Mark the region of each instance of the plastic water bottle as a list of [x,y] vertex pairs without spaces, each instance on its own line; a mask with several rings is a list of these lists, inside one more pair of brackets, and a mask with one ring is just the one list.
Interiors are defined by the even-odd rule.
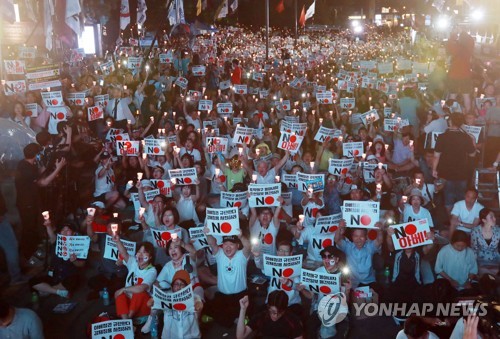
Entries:
[[390,282],[390,271],[389,266],[386,266],[384,272],[384,284],[388,285]]
[[103,291],[102,295],[103,301],[104,306],[109,306],[110,302],[109,295],[107,288],[104,288]]
[[150,330],[150,336],[152,339],[157,338],[158,338],[158,322],[157,315],[152,315],[152,318]]

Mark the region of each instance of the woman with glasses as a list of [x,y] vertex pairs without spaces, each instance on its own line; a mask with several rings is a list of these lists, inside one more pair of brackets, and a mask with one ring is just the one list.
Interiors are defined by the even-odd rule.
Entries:
[[292,312],[287,308],[288,304],[288,297],[286,293],[280,290],[277,290],[268,295],[267,309],[253,317],[246,326],[245,323],[246,312],[249,305],[248,295],[240,299],[240,312],[237,324],[236,333],[236,338],[239,339],[247,338],[253,332],[257,332],[259,337],[272,338],[286,338],[303,339],[303,327],[299,317]]

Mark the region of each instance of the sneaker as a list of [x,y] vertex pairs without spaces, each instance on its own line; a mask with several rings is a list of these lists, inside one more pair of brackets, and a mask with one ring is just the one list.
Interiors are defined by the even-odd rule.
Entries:
[[56,292],[58,296],[65,298],[68,298],[69,296],[69,292],[68,290],[58,289]]
[[141,329],[141,333],[146,334],[148,334],[150,332],[150,328],[152,320],[152,317],[150,316],[148,316],[148,318],[146,322],[142,328]]

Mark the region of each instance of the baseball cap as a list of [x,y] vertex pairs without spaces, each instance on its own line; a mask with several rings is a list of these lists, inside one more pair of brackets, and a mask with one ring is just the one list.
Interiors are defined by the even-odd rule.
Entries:
[[235,243],[239,244],[237,243],[239,243],[239,239],[236,235],[233,235],[229,236],[223,236],[222,238],[222,242],[226,242],[227,241]]
[[324,249],[320,251],[320,256],[322,256],[327,252],[336,257],[342,258],[343,252],[337,248],[331,245],[324,248]]
[[150,180],[146,179],[142,179],[141,181],[141,185],[144,187],[153,187],[153,185]]
[[100,208],[104,209],[105,208],[105,204],[103,202],[99,201],[95,201],[91,203],[91,206]]

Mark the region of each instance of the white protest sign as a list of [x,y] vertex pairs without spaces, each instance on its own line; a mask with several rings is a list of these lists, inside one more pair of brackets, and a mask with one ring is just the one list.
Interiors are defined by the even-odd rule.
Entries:
[[324,190],[325,178],[325,174],[309,174],[305,173],[297,172],[297,176],[298,190],[302,192],[307,192],[309,187],[313,188],[313,192],[319,192]]
[[282,110],[289,111],[291,109],[291,105],[290,100],[283,100],[281,104],[281,106]]
[[234,87],[234,92],[237,94],[247,94],[248,92],[247,85],[235,84]]
[[192,66],[192,72],[194,76],[204,76],[206,71],[206,67],[202,65]]
[[[119,259],[123,259],[119,253],[116,243],[113,240],[111,236],[107,235],[106,234],[105,247],[103,257],[103,258],[115,261]],[[136,251],[136,243],[132,241],[128,241],[123,239],[121,239],[121,241],[127,251],[128,255],[134,256]]]
[[173,62],[173,55],[172,51],[169,51],[166,53],[159,54],[159,63],[164,63],[162,64],[171,63]]
[[379,210],[380,204],[379,202],[365,201],[360,201],[344,200],[342,210],[343,219],[346,221],[347,227],[356,228],[375,228],[375,224],[379,221]]
[[128,137],[127,138],[126,140],[130,140],[129,139],[128,133],[123,134],[123,129],[110,128],[106,136],[106,141],[114,142],[118,140],[125,140],[124,136]]
[[203,110],[210,111],[213,109],[213,101],[211,100],[200,100],[198,103],[198,110],[203,111]]
[[67,119],[67,111],[65,107],[47,107],[46,109],[49,114],[49,122],[48,129],[50,134],[57,135],[58,133],[57,128],[57,124],[62,121],[66,121]]
[[108,75],[113,72],[115,71],[115,67],[113,61],[110,60],[110,61],[105,62],[100,64],[100,68],[102,72],[104,75]]
[[330,141],[332,139],[338,138],[342,133],[342,131],[340,130],[333,129],[327,128],[323,126],[320,126],[314,138],[315,141],[321,142],[321,143]]
[[342,216],[342,212],[337,214],[318,217],[316,218],[314,228],[314,233],[317,234],[324,234],[333,233],[338,230],[339,224],[340,220],[341,222]]
[[213,208],[206,208],[206,225],[209,230],[209,234],[214,235],[228,236],[229,235],[239,235],[240,231],[239,222],[239,217],[238,208],[234,207],[228,208],[221,208],[217,209]]
[[249,207],[263,207],[280,206],[278,199],[281,195],[281,184],[250,184],[248,187],[250,196],[248,200]]
[[371,109],[371,110],[365,113],[361,114],[361,116],[360,117],[364,125],[367,126],[372,123],[379,120],[380,118],[376,109]]
[[17,80],[13,81],[5,81],[5,84],[3,85],[5,94],[8,96],[22,93],[26,92],[26,81],[24,80]]
[[189,228],[189,237],[194,246],[197,251],[201,249],[209,246],[206,236],[204,232],[204,227],[193,227]]
[[283,174],[281,177],[281,183],[285,184],[287,188],[294,188],[294,189],[298,188],[297,174]]
[[428,134],[427,134],[425,142],[425,148],[434,149],[436,145],[437,140],[440,134],[442,134],[442,132],[432,132]]
[[174,84],[179,87],[183,89],[186,89],[188,84],[188,80],[186,78],[182,77],[178,77],[175,81]]
[[134,339],[134,331],[133,324],[131,318],[126,320],[113,320],[101,322],[96,323],[92,324],[92,339],[112,338],[121,339]]
[[140,141],[133,141],[129,140],[125,141],[118,141],[117,139],[116,144],[116,154],[119,156],[137,156],[139,155],[140,145]]
[[71,106],[80,106],[84,105],[85,101],[85,92],[78,92],[74,93],[67,93],[66,98]]
[[232,114],[233,112],[233,107],[232,103],[219,103],[216,105],[217,109],[217,113],[220,114],[226,115],[228,114]]
[[305,286],[306,289],[314,293],[331,294],[336,293],[340,291],[341,279],[341,274],[321,273],[304,269],[302,269],[301,274],[301,279],[300,283]]
[[219,84],[219,89],[221,90],[225,90],[230,88],[231,87],[231,83],[230,80],[225,80],[227,81],[221,81]]
[[247,192],[230,192],[222,191],[221,193],[220,202],[220,206],[223,207],[233,207],[240,208],[247,205],[248,201]]
[[292,278],[300,275],[302,270],[302,255],[290,256],[276,256],[265,254],[263,254],[263,260],[264,274],[269,277],[279,277]]
[[333,95],[331,91],[324,91],[326,92],[316,93],[316,99],[319,104],[332,104],[333,102]]
[[236,129],[232,140],[233,144],[249,144],[252,138],[255,129],[251,128],[238,126]]
[[5,68],[7,74],[18,75],[23,75],[25,72],[25,61],[23,60],[4,60],[4,64]]
[[38,104],[36,103],[28,103],[30,104],[25,104],[25,115],[33,118],[38,116]]
[[303,137],[301,136],[290,133],[285,132],[281,132],[280,140],[279,140],[278,144],[278,148],[285,150],[288,150],[292,155],[298,152],[299,149],[303,140]]
[[364,147],[363,142],[345,142],[347,143],[343,143],[343,156],[352,157],[350,158],[362,156],[364,152]]
[[229,142],[227,138],[221,137],[207,137],[206,140],[206,150],[208,154],[221,153],[226,154],[228,150],[228,144]]
[[64,236],[58,233],[56,243],[56,255],[64,260],[68,260],[72,254],[75,254],[78,259],[86,259],[87,257],[90,244],[90,238],[87,236]]
[[177,238],[181,238],[182,234],[180,229],[168,230],[160,230],[152,228],[150,228],[153,240],[153,244],[155,247],[162,248],[166,248],[168,242],[172,240],[172,235],[175,234],[177,235]]
[[380,74],[386,74],[393,73],[393,63],[391,62],[379,62],[377,65],[379,75]]
[[191,185],[196,183],[197,177],[196,168],[184,168],[182,169],[172,169],[168,170],[170,178],[175,185]]
[[295,134],[295,135],[304,136],[307,130],[307,123],[302,123],[290,122],[286,120],[282,120],[281,123],[280,128],[280,132],[285,132]]
[[412,63],[410,60],[406,59],[398,59],[397,62],[396,66],[398,70],[403,71],[411,70],[412,68]]
[[473,136],[475,140],[476,144],[477,143],[479,142],[479,138],[481,131],[482,127],[480,126],[463,125],[462,127],[464,131]]
[[153,298],[154,302],[153,309],[169,310],[190,312],[194,312],[194,297],[192,285],[191,284],[177,292],[165,292],[156,286],[153,286]]
[[349,171],[353,163],[354,159],[355,158],[341,159],[337,159],[331,158],[330,157],[329,162],[328,172],[334,175],[340,176],[342,175],[346,175]]
[[384,119],[384,131],[389,132],[396,132],[402,128],[409,125],[409,121],[407,119],[403,119],[397,118],[399,119]]
[[94,105],[98,105],[104,108],[106,107],[109,101],[109,95],[107,94],[103,95],[98,95],[94,97]]
[[356,99],[354,98],[340,98],[340,108],[345,109],[353,109],[355,106]]
[[167,197],[172,197],[171,181],[167,180],[159,179],[150,179],[150,181],[152,185],[155,190],[157,189],[159,190],[159,194],[161,194]]
[[394,230],[394,234],[391,236],[392,238],[395,249],[398,250],[412,248],[430,244],[434,244],[432,240],[427,238],[427,233],[430,233],[430,228],[427,219],[421,219],[406,223],[390,226]]
[[[374,171],[377,167],[378,169],[378,164],[375,164],[367,162],[363,162],[362,164],[363,172],[362,172],[365,183],[370,183],[375,181],[375,178]],[[387,164],[383,164],[383,168],[387,170]]]
[[99,119],[103,119],[104,114],[103,109],[101,106],[92,106],[87,108],[88,116],[88,121],[94,121]]
[[254,80],[258,82],[262,82],[264,77],[263,74],[264,73],[254,72],[252,74],[252,80]]
[[46,106],[50,107],[63,106],[64,104],[62,93],[61,91],[53,91],[51,92],[41,92],[42,99]]
[[164,139],[160,139],[148,138],[144,140],[143,154],[154,155],[160,155],[164,154],[166,146],[166,143]]
[[135,57],[129,56],[128,59],[127,63],[127,67],[130,69],[136,69],[140,67],[142,61],[142,57]]

